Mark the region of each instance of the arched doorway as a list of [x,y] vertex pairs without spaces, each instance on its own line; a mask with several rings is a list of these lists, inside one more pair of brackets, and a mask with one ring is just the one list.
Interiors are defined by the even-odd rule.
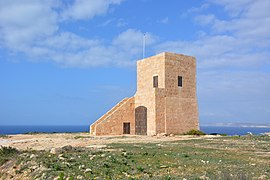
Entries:
[[135,108],[135,134],[138,135],[147,135],[147,108],[143,106],[138,106],[140,107]]

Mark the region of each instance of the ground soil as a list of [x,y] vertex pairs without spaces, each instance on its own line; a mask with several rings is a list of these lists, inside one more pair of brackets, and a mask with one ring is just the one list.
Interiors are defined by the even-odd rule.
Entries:
[[[29,149],[36,150],[49,150],[53,148],[58,148],[70,145],[74,147],[94,147],[105,146],[112,143],[142,143],[172,141],[192,139],[196,139],[207,138],[212,137],[208,135],[206,136],[146,136],[136,136],[132,135],[122,136],[91,136],[87,133],[54,133],[50,134],[25,134],[9,135],[6,137],[0,137],[0,146],[9,146],[14,147],[20,150],[25,150]],[[212,136],[215,137],[217,136]]]
[[213,136],[209,135],[201,136],[174,135],[168,136],[163,135],[155,136],[91,136],[87,133],[36,133],[33,134],[4,135],[0,136],[0,146],[7,146],[1,147],[0,160],[2,164],[0,167],[0,179],[10,179],[14,180],[31,179],[120,179],[223,179],[270,179],[270,161],[269,136],[261,135],[229,136]]

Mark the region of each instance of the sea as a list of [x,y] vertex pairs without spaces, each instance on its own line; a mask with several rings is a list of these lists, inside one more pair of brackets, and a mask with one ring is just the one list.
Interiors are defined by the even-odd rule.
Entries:
[[[71,126],[61,125],[55,125],[47,126],[49,125],[37,126],[31,126],[21,125],[17,126],[13,125],[6,125],[4,126],[0,126],[0,133],[1,135],[5,134],[8,135],[15,134],[36,133],[64,133],[85,132],[89,132],[89,125],[75,125]],[[217,134],[238,135],[245,135],[250,133],[258,135],[266,132],[270,132],[270,127],[266,128],[258,127],[238,127],[218,126],[201,126],[199,129],[208,134]]]

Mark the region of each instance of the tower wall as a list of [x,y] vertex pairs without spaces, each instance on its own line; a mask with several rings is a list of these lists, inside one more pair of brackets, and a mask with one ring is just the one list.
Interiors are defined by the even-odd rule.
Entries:
[[[165,104],[166,108],[165,113],[165,118],[166,128],[165,132],[168,134],[181,134],[186,132],[192,129],[199,129],[198,118],[197,98],[196,93],[196,60],[194,57],[177,54],[171,53],[166,53],[165,58]],[[178,87],[178,76],[182,76],[182,87]]]
[[156,111],[156,93],[158,93],[156,88],[153,88],[153,76],[158,76],[158,87],[164,89],[165,85],[165,54],[164,53],[154,56],[138,61],[137,62],[137,91],[135,95],[135,108],[140,107],[138,106],[143,106],[147,108],[147,135],[152,135],[156,134],[156,127],[159,122],[156,121],[156,117],[157,113],[160,114],[164,114],[164,110],[161,112],[159,112],[163,110],[160,110]]
[[[137,61],[137,91],[134,97],[126,99],[122,101],[94,123],[91,126],[91,134],[96,135],[108,135],[127,134],[126,125],[130,124],[130,130],[129,134],[154,135],[159,133],[176,134],[182,134],[192,129],[199,129],[198,113],[198,109],[196,91],[196,58],[179,54],[165,52],[139,61]],[[156,76],[159,78],[152,78]]]

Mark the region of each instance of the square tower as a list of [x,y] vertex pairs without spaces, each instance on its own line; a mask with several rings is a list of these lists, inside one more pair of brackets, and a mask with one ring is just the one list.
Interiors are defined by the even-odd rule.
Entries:
[[181,134],[193,129],[199,129],[198,116],[198,111],[196,91],[196,58],[179,54],[165,52],[142,60],[137,62],[137,91],[135,95],[135,134],[143,134],[152,135],[160,133],[173,134]]
[[160,133],[173,134],[182,134],[192,129],[199,129],[198,116],[198,112],[196,92],[196,61],[194,57],[178,54],[165,52],[139,61],[137,61],[137,91],[134,97],[125,98],[117,104],[97,120],[90,126],[90,133],[93,135],[120,135],[124,134],[141,135],[155,135]]

